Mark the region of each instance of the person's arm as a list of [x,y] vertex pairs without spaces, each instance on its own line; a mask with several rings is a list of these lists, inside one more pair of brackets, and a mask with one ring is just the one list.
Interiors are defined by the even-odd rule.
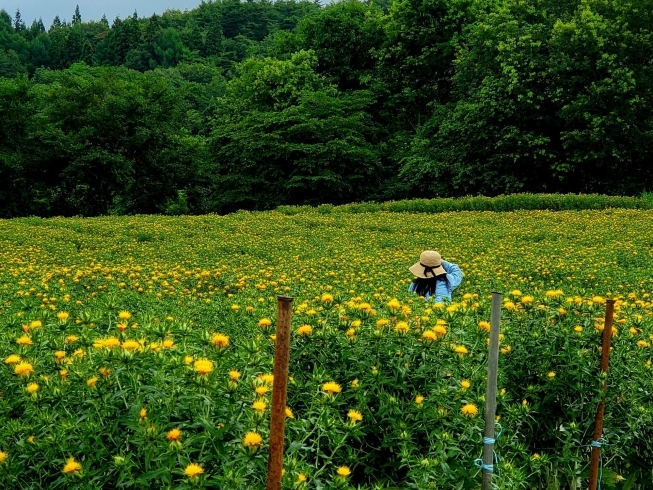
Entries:
[[447,278],[450,287],[452,291],[458,287],[461,283],[463,277],[462,272],[458,265],[442,260],[442,265],[445,270],[447,274]]
[[416,285],[414,281],[412,281],[409,286],[408,291],[409,292],[414,292],[416,287]]

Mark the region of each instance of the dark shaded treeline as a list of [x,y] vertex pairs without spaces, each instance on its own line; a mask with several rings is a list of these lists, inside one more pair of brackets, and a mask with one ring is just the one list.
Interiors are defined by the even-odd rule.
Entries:
[[169,11],[160,16],[85,23],[77,9],[70,24],[56,18],[48,29],[38,20],[28,27],[19,16],[0,15],[0,216],[42,215],[229,212],[238,209],[267,209],[283,204],[307,204],[520,192],[592,192],[633,195],[653,187],[652,35],[653,1],[561,0],[404,0],[389,4],[346,1],[322,8],[315,2],[228,0],[204,3],[190,12]]

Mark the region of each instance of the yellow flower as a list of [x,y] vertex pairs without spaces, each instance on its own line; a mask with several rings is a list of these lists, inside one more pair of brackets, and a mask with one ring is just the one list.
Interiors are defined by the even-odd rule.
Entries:
[[248,432],[244,437],[242,442],[244,446],[250,448],[255,449],[261,446],[263,440],[261,435],[255,432]]
[[458,354],[463,355],[468,354],[468,350],[464,345],[460,345],[455,347],[454,352]]
[[11,355],[7,357],[4,362],[9,365],[11,365],[19,363],[21,359],[19,355]]
[[111,371],[112,370],[106,367],[102,367],[98,369],[98,372],[105,378],[107,378],[109,375]]
[[351,383],[352,390],[353,389],[357,389],[359,385],[359,381],[356,377]]
[[351,474],[351,470],[346,466],[340,466],[337,470],[337,475],[341,478],[343,479],[347,477]]
[[637,344],[640,348],[644,348],[649,347],[649,343],[643,340],[639,340],[637,343]]
[[353,409],[348,412],[347,416],[354,424],[358,422],[362,421],[363,417],[361,412]]
[[260,380],[269,385],[273,385],[274,379],[274,375],[270,373],[266,373],[268,374],[263,374],[258,376]]
[[171,339],[167,339],[163,341],[162,346],[165,349],[170,349],[176,346],[174,343],[175,342]]
[[415,403],[418,405],[422,405],[425,399],[425,397],[421,395],[417,395],[415,399]]
[[333,302],[333,295],[332,295],[328,293],[323,293],[321,297],[321,302],[325,303],[329,303]]
[[549,373],[548,371],[547,377],[551,379],[555,377],[556,375],[556,373],[552,371],[550,371]]
[[387,304],[388,308],[391,310],[396,310],[400,308],[401,306],[400,302],[396,299],[391,299]]
[[525,305],[528,305],[533,303],[534,299],[532,296],[525,296],[521,298],[521,303]]
[[92,389],[95,389],[98,381],[98,378],[94,376],[88,379],[87,380],[87,386]]
[[257,413],[262,414],[264,413],[267,407],[266,403],[262,401],[255,401],[252,405],[252,407]]
[[132,316],[133,315],[129,312],[124,310],[122,311],[120,311],[118,315],[118,318],[123,321],[129,320]]
[[437,335],[434,331],[430,330],[427,330],[423,332],[422,337],[425,341],[429,342],[433,341],[437,339]]
[[33,345],[33,342],[30,337],[26,336],[22,336],[16,340],[16,343],[21,346],[26,346]]
[[34,320],[29,325],[31,329],[34,329],[42,327],[42,322],[38,320]]
[[259,386],[255,388],[255,392],[260,396],[262,397],[263,396],[269,391],[269,387],[264,385],[263,386]]
[[63,472],[67,474],[74,474],[81,470],[82,466],[79,462],[75,461],[74,457],[70,456],[66,461],[66,464],[64,465]]
[[65,339],[66,344],[71,344],[75,342],[79,339],[79,337],[74,335],[69,335],[71,336],[67,336]]
[[15,366],[14,371],[17,375],[25,377],[30,375],[34,370],[34,369],[33,365],[27,362],[21,362]]
[[31,383],[27,385],[26,390],[31,394],[35,394],[39,389],[39,385],[36,383]]
[[62,323],[67,321],[69,318],[69,313],[62,311],[57,313],[57,317]]
[[187,465],[187,466],[184,470],[184,474],[190,478],[192,479],[195,478],[204,473],[204,470],[199,464],[195,463],[191,463]]
[[579,333],[583,331],[583,327],[579,326],[575,326],[574,329],[575,332]]
[[432,331],[436,333],[438,335],[442,336],[446,335],[447,331],[445,325],[441,324],[435,324],[437,325],[433,327]]
[[477,415],[478,413],[478,408],[473,404],[469,403],[461,407],[461,412],[466,416],[473,417]]
[[141,348],[141,346],[138,341],[132,340],[127,340],[122,343],[122,348],[125,350],[132,352]]
[[518,290],[514,290],[510,292],[510,295],[517,297],[521,296],[522,294],[522,292]]
[[326,394],[330,396],[334,394],[341,393],[342,389],[340,385],[333,381],[325,382],[322,386],[322,391],[326,393]]
[[208,374],[213,371],[214,367],[213,362],[209,360],[205,359],[201,359],[194,362],[194,370],[203,376]]
[[486,331],[490,331],[491,326],[489,322],[487,321],[480,321],[478,324],[478,326],[481,330]]
[[191,365],[189,364],[193,363],[194,358],[191,356],[185,356],[184,359],[184,363],[187,365]]
[[141,408],[139,412],[139,416],[141,420],[144,420],[147,416],[147,409],[145,408]]
[[395,325],[394,331],[400,333],[405,333],[409,331],[409,326],[407,322],[401,321]]
[[239,371],[235,370],[232,370],[228,372],[230,379],[235,382],[236,381],[241,377],[241,373]]
[[8,453],[5,452],[0,450],[0,464],[4,463],[8,458]]
[[313,330],[313,328],[309,325],[303,324],[305,325],[302,325],[298,328],[297,333],[299,335],[308,335],[312,334]]
[[231,307],[232,310],[235,311],[239,310],[240,308],[241,307],[237,304],[233,304]]
[[461,386],[464,390],[468,389],[471,385],[470,381],[466,380],[462,380],[461,382]]
[[293,413],[291,409],[288,407],[285,408],[285,413],[287,418],[293,419],[295,418]]
[[272,323],[271,319],[268,318],[264,318],[259,320],[258,325],[259,327],[264,328],[270,327]]
[[299,484],[303,483],[307,481],[307,476],[304,474],[303,473],[299,473],[297,479],[297,483]]
[[384,327],[389,324],[389,320],[387,319],[378,319],[376,323],[377,327],[381,328]]
[[171,430],[166,434],[166,438],[171,441],[175,442],[179,441],[182,435],[182,431],[177,428],[175,428]]
[[211,341],[214,346],[221,348],[226,348],[229,344],[229,337],[223,334],[215,333],[212,337]]

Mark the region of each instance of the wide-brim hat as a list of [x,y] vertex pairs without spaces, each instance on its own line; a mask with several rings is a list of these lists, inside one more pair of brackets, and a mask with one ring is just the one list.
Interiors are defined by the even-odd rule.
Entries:
[[415,263],[413,266],[409,267],[410,272],[417,277],[426,279],[435,277],[446,274],[446,272],[442,265],[442,259],[440,254],[436,251],[432,251],[428,250],[421,253],[419,262]]

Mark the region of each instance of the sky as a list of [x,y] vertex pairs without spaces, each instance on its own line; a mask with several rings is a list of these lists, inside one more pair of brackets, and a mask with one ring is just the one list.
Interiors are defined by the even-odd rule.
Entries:
[[17,9],[20,9],[23,21],[29,26],[34,19],[42,18],[46,28],[50,26],[54,17],[58,14],[61,20],[65,19],[70,22],[73,16],[76,5],[79,5],[82,21],[99,20],[105,13],[110,24],[117,15],[123,19],[133,14],[135,9],[140,17],[148,17],[155,13],[159,14],[168,9],[189,10],[198,6],[202,0],[0,0],[0,9],[4,9],[13,17]]

